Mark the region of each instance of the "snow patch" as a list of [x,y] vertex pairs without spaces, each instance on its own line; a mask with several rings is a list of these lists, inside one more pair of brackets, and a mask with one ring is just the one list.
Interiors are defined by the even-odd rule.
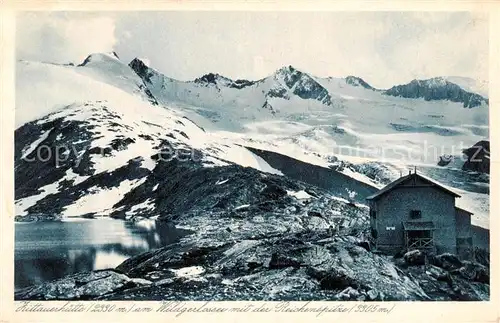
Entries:
[[331,198],[337,201],[342,202],[347,204],[351,203],[348,200],[340,197],[334,196],[331,197]]
[[156,166],[156,161],[148,157],[144,159],[141,164],[141,167],[145,168],[151,171],[153,171]]
[[186,267],[178,269],[169,269],[178,277],[189,277],[198,276],[204,272],[205,272],[204,268],[201,266],[189,266],[191,267]]
[[30,154],[38,147],[40,143],[47,139],[53,129],[53,128],[49,130],[44,132],[38,139],[33,142],[27,147],[26,147],[23,149],[21,159],[24,159]]
[[309,199],[314,197],[312,196],[303,190],[299,191],[287,191],[287,194],[294,197],[298,199]]
[[234,208],[233,210],[240,210],[248,208],[250,205],[251,204],[243,204],[245,205],[241,205],[239,206]]
[[77,185],[83,182],[89,178],[91,176],[82,176],[78,174],[74,173],[73,169],[71,168],[70,168],[66,171],[66,175],[64,179],[64,180],[73,181],[73,184],[71,185]]
[[51,194],[55,194],[59,192],[58,188],[60,180],[51,184],[45,186],[39,189],[41,191],[39,194],[23,198],[16,201],[15,204],[16,215],[23,215],[21,216],[27,215],[27,209],[35,205],[39,201]]
[[97,213],[100,215],[109,215],[112,211],[112,207],[122,199],[126,193],[135,187],[142,184],[147,178],[143,178],[139,180],[125,180],[121,182],[119,186],[108,189],[95,188],[95,190],[89,194],[83,196],[79,199],[66,207],[63,211],[63,216],[67,217],[72,216],[79,216],[90,213]]
[[[368,177],[358,172],[356,172],[346,167],[341,172],[346,175],[359,181],[370,185],[372,186],[377,185],[377,184]],[[381,186],[379,183],[378,186]]]
[[269,173],[279,175],[283,175],[282,172],[270,166],[265,160],[243,147],[238,146],[233,143],[227,144],[229,145],[224,145],[224,141],[212,146],[217,148],[217,152],[214,153],[220,160],[214,164],[223,166],[228,165],[223,161],[231,162],[240,165],[244,167],[250,167],[266,173]]
[[154,205],[151,199],[147,199],[147,200],[143,202],[132,206],[130,210],[129,210],[124,214],[129,215],[133,215],[139,210],[152,210],[154,209]]

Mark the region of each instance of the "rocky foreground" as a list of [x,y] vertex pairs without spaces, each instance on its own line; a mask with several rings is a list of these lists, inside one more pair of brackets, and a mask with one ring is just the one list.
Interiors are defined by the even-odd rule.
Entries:
[[[130,258],[114,269],[71,275],[55,281],[17,291],[14,297],[18,300],[34,299],[157,300],[356,300],[360,301],[417,300],[489,300],[489,268],[481,264],[460,260],[452,254],[435,255],[425,258],[421,252],[414,251],[395,257],[376,254],[370,251],[367,233],[368,209],[364,205],[333,196],[315,187],[277,175],[263,173],[253,169],[234,166],[200,168],[193,164],[178,163],[174,160],[159,163],[153,172],[159,176],[168,170],[169,178],[156,191],[165,197],[164,204],[158,202],[156,209],[161,215],[158,219],[196,232],[183,238],[177,243]],[[123,206],[132,205],[151,193],[147,180],[144,185],[126,195]],[[123,210],[112,215],[119,218],[125,215]],[[147,210],[136,214],[136,218],[147,214]]]
[[461,262],[454,255],[444,254],[431,258],[430,264],[425,265],[419,251],[415,251],[395,260],[370,253],[359,240],[352,236],[320,239],[320,235],[306,235],[287,238],[279,237],[259,241],[253,240],[206,245],[202,247],[176,245],[154,251],[129,259],[115,269],[75,274],[62,279],[18,291],[14,297],[18,300],[218,300],[342,300],[375,301],[431,300],[477,301],[489,299],[489,272],[485,266],[470,262]]

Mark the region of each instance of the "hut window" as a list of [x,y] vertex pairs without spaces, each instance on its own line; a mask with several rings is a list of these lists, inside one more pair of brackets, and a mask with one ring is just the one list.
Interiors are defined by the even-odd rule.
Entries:
[[376,219],[376,211],[372,210],[370,210],[370,216],[372,219]]
[[422,217],[421,211],[419,210],[411,210],[410,213],[410,217],[413,219],[418,219]]

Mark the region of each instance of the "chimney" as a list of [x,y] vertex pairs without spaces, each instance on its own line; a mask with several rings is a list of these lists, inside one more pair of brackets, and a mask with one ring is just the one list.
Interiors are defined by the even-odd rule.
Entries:
[[417,168],[418,167],[414,166],[414,174],[418,173],[417,172]]
[[409,169],[409,175],[411,175],[411,169]]

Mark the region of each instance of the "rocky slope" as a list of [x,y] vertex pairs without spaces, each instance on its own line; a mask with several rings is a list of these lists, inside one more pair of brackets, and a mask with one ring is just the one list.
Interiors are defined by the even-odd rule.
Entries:
[[485,140],[476,143],[475,145],[464,150],[463,153],[468,157],[464,164],[462,168],[465,170],[473,171],[490,174],[490,145],[489,141]]
[[[231,167],[224,172],[235,175],[225,185],[238,180],[242,185],[231,194],[218,192],[207,187],[214,185],[209,181],[206,186],[207,199],[217,203],[200,203],[186,212],[181,204],[159,219],[192,229],[194,233],[172,245],[145,253],[127,260],[113,270],[76,274],[51,282],[17,291],[15,296],[17,300],[32,299],[165,300],[427,300],[489,300],[489,270],[483,265],[459,260],[453,255],[445,254],[428,258],[427,263],[420,252],[414,251],[397,258],[370,253],[365,230],[367,223],[367,211],[365,207],[331,196],[322,191],[272,175],[263,174],[250,170]],[[241,198],[252,201],[241,206]]]

